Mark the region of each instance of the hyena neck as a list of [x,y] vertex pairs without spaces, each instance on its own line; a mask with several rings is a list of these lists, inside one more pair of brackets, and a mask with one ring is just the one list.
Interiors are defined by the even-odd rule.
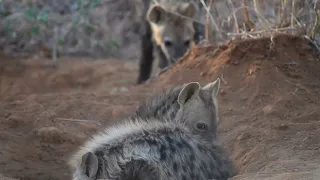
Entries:
[[182,88],[180,87],[174,87],[176,88],[171,88],[156,95],[147,100],[147,101],[138,108],[134,117],[147,118],[155,118],[159,120],[167,119],[171,120],[174,119],[180,107],[177,100],[178,98],[179,92],[180,92]]

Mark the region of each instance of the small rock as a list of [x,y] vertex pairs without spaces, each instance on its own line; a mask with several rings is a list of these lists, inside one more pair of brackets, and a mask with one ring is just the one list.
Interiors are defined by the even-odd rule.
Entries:
[[8,112],[10,113],[6,113],[5,115],[5,118],[7,118],[13,113]]
[[112,95],[118,92],[118,88],[114,87],[116,88],[112,88],[110,91],[111,96]]
[[239,65],[240,64],[238,60],[237,60],[232,63],[235,65]]
[[284,124],[284,123],[281,124],[276,127],[280,130],[285,130],[289,128],[288,125]]
[[113,118],[119,117],[123,114],[123,110],[121,108],[117,108],[113,110],[112,113]]
[[220,95],[222,95],[222,96],[226,94],[226,92],[225,91],[221,89],[220,91]]
[[11,116],[7,117],[7,124],[12,128],[17,128],[22,126],[26,124],[27,124],[26,120],[24,120],[24,118],[14,115],[9,115]]
[[120,90],[120,92],[129,92],[129,89],[125,87],[121,87]]
[[64,140],[63,136],[64,134],[61,130],[56,127],[41,127],[43,128],[39,128],[33,131],[34,135],[44,141],[54,143],[62,143]]

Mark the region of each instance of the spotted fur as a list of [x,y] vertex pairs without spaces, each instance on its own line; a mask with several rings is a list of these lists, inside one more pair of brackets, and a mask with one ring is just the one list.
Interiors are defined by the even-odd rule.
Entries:
[[100,178],[127,180],[142,180],[147,179],[152,180],[177,179],[205,179],[209,178],[226,179],[232,175],[233,169],[232,165],[223,150],[217,143],[215,138],[216,130],[215,132],[216,125],[210,128],[203,130],[199,130],[194,126],[203,120],[217,123],[218,120],[216,111],[217,103],[215,98],[219,89],[220,81],[218,78],[217,80],[201,88],[199,83],[193,82],[169,90],[165,93],[154,96],[150,101],[143,105],[137,110],[136,115],[130,118],[123,124],[108,129],[104,132],[97,134],[83,146],[80,149],[71,159],[69,164],[73,171],[76,170],[74,174],[74,180],[88,180]]
[[193,133],[187,127],[180,123],[175,123],[171,121],[162,121],[152,120],[152,124],[138,118],[136,122],[128,121],[124,124],[108,129],[96,135],[83,146],[80,149],[73,158],[70,164],[76,169],[73,180],[90,180],[103,179],[126,180],[132,179],[139,180],[196,180],[204,180],[213,179],[226,180],[233,176],[233,166],[227,155],[221,146],[216,142],[208,143],[199,136]]
[[[217,127],[219,122],[217,97],[216,97],[220,87],[220,78],[202,87],[196,82],[192,82],[179,86],[172,88],[157,94],[146,101],[144,104],[140,105],[135,114],[132,118],[134,119],[139,118],[147,120],[153,119],[160,120],[164,119],[174,121],[177,116],[179,121],[187,126],[196,133],[200,134],[204,138],[206,138],[210,141],[216,138]],[[206,129],[200,130],[196,127],[202,124]],[[184,100],[184,102],[178,102],[180,97],[180,101]]]

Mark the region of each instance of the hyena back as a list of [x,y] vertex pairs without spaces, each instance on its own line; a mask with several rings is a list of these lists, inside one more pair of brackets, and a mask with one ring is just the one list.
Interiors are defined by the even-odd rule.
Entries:
[[165,92],[159,93],[149,99],[143,104],[139,106],[134,115],[131,119],[141,118],[150,121],[150,119],[175,121],[177,123],[182,123],[194,132],[211,141],[216,138],[217,127],[219,122],[218,111],[217,95],[219,91],[220,85],[220,80],[219,78],[214,81],[203,86],[202,88],[198,82],[192,82],[166,90]]
[[[204,15],[202,6],[199,0],[157,0],[158,3],[150,3],[150,0],[144,0],[144,11],[141,22],[143,31],[141,37],[141,52],[139,76],[137,80],[137,85],[149,79],[153,68],[156,68],[156,77],[163,70],[169,67],[184,55],[187,50],[193,46],[199,41],[199,37],[204,34],[204,26],[191,19],[199,20]],[[156,62],[153,62],[155,57]]]
[[76,170],[73,176],[74,180],[87,180],[106,179],[127,180],[131,179],[140,180],[145,180],[149,179],[156,180],[204,180],[213,179],[226,180],[233,176],[233,166],[227,155],[221,146],[216,143],[208,143],[181,124],[173,123],[172,121],[162,122],[153,119],[151,124],[140,120],[135,122],[129,121],[125,124],[110,129],[95,136],[82,147],[75,155],[70,163]]

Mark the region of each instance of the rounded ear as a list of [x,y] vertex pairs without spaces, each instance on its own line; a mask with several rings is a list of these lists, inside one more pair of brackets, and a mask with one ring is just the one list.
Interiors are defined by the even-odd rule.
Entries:
[[198,10],[197,6],[192,2],[188,2],[190,3],[184,3],[179,6],[178,10],[181,15],[191,18],[194,18],[196,14],[196,13]]
[[185,104],[187,102],[192,98],[197,95],[199,91],[201,86],[200,85],[198,82],[192,82],[185,85],[185,86],[180,92],[178,98],[178,103],[181,105]]
[[147,19],[148,21],[156,24],[163,20],[165,17],[167,13],[160,5],[152,5],[149,9],[147,13]]
[[84,172],[88,177],[95,177],[97,173],[98,169],[98,160],[96,156],[96,155],[91,152],[86,152],[82,157],[81,164],[80,162],[80,167],[79,167],[83,173]]
[[209,83],[202,88],[204,90],[210,91],[211,92],[213,97],[216,97],[219,91],[220,85],[220,78],[218,78],[213,82]]

